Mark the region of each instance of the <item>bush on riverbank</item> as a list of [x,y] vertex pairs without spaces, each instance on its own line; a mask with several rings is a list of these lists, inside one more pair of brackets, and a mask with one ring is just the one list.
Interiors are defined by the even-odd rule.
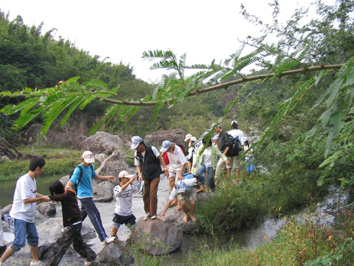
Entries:
[[199,245],[201,247],[185,265],[256,265],[303,265],[307,266],[320,265],[353,265],[354,261],[354,241],[353,239],[354,225],[353,219],[354,215],[353,211],[347,211],[341,219],[337,219],[336,226],[332,228],[317,223],[312,219],[308,219],[305,223],[301,223],[294,221],[288,221],[282,230],[278,234],[275,239],[254,249],[248,248],[243,250],[237,246],[225,249],[221,249],[217,246],[213,249],[203,249],[203,245]]
[[297,209],[305,206],[322,197],[327,191],[327,187],[317,187],[316,182],[317,178],[314,175],[302,173],[299,167],[300,176],[288,178],[286,174],[277,176],[269,175],[260,175],[244,176],[243,181],[241,186],[236,186],[233,181],[227,182],[225,186],[219,186],[216,193],[205,203],[197,202],[196,213],[201,230],[213,233],[234,230],[238,230],[241,228],[247,228],[258,223],[266,218],[270,216],[277,217],[292,213]]

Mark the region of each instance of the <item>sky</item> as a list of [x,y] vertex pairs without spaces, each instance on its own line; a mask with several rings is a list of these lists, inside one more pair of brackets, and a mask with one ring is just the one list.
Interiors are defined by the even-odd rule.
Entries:
[[[49,0],[0,0],[0,11],[10,14],[8,19],[12,20],[20,15],[27,26],[37,26],[43,22],[42,32],[43,34],[51,29],[56,28],[54,35],[57,40],[60,36],[74,44],[76,48],[88,51],[91,56],[98,55],[102,60],[108,57],[106,61],[116,64],[122,63],[133,67],[136,77],[151,83],[158,81],[162,74],[168,72],[159,70],[150,70],[151,62],[142,58],[143,52],[153,50],[170,50],[178,55],[187,54],[187,64],[208,64],[214,59],[218,62],[225,60],[241,46],[240,40],[245,39],[247,35],[256,36],[260,34],[259,29],[248,23],[240,13],[240,6],[242,2],[250,12],[268,21],[271,19],[272,9],[267,6],[268,0],[181,0],[177,1],[161,0],[70,0],[53,1]],[[284,20],[290,17],[295,8],[308,5],[309,0],[277,0],[280,4],[281,16]]]

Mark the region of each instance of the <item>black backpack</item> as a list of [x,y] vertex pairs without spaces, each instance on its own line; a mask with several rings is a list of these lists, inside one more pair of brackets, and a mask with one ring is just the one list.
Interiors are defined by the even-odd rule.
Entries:
[[[73,169],[70,174],[69,179],[70,180],[76,168],[79,168],[80,172],[80,177],[79,175],[78,183],[76,184],[74,184],[74,189],[77,193],[77,189],[83,175],[83,169],[81,165],[80,164],[75,167]],[[94,165],[90,164],[91,169],[93,172],[93,166]]]
[[240,141],[238,136],[236,137],[231,136],[233,135],[228,134],[229,139],[230,137],[231,146],[227,153],[227,156],[231,157],[238,156],[240,152],[242,149]]

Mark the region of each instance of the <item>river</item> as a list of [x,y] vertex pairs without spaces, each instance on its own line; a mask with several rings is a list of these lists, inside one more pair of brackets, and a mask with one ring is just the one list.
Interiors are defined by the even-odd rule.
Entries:
[[[250,229],[237,231],[227,235],[228,236],[218,236],[218,243],[224,243],[229,242],[236,243],[240,246],[245,247],[254,247],[269,240],[275,236],[278,229],[284,222],[280,219],[270,219],[256,227]],[[180,249],[175,252],[171,255],[173,261],[181,259],[187,254],[198,248],[203,243],[211,243],[215,240],[208,236],[185,236],[183,243]],[[107,234],[109,234],[111,229],[111,222],[115,206],[115,199],[109,203],[105,203],[97,202],[96,204],[101,214],[104,228],[106,229]],[[2,182],[0,188],[0,201],[1,207],[11,204],[15,185],[15,181],[10,181],[6,182]],[[169,193],[169,185],[168,180],[163,176],[160,181],[158,192],[158,212],[162,211],[166,202],[167,202]],[[37,179],[37,189],[39,193],[48,194],[48,185],[52,180],[61,178],[61,176],[46,176],[44,175]],[[138,194],[134,194],[133,199],[133,214],[139,219],[145,215],[143,204],[142,195]],[[130,230],[124,225],[118,230],[118,236],[120,240],[126,240],[130,235]],[[98,252],[103,248],[98,238],[94,238],[89,243],[93,245],[93,249]],[[57,207],[57,217],[61,217],[61,208],[59,204]],[[91,226],[89,219],[86,219],[84,223]],[[137,185],[139,183],[135,180],[133,184]],[[135,171],[131,167],[130,172]],[[168,210],[166,216],[170,215]]]

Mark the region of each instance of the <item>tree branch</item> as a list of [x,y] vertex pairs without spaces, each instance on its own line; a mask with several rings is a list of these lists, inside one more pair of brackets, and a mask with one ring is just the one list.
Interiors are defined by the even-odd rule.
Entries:
[[[216,85],[201,89],[198,89],[190,93],[189,93],[188,97],[197,95],[219,89],[226,89],[231,86],[234,85],[250,81],[269,78],[276,76],[276,73],[267,73],[269,74],[264,74],[245,77],[228,82]],[[325,65],[308,67],[304,67],[300,69],[291,70],[282,72],[278,77],[296,74],[303,74],[308,72],[317,71],[328,69],[337,69],[341,68],[344,64],[335,64],[333,65]],[[160,103],[165,102],[169,102],[175,98],[170,98],[163,101],[151,101],[147,102],[137,101],[124,101],[107,98],[99,97],[101,99],[107,102],[123,105],[140,106],[151,106]]]

